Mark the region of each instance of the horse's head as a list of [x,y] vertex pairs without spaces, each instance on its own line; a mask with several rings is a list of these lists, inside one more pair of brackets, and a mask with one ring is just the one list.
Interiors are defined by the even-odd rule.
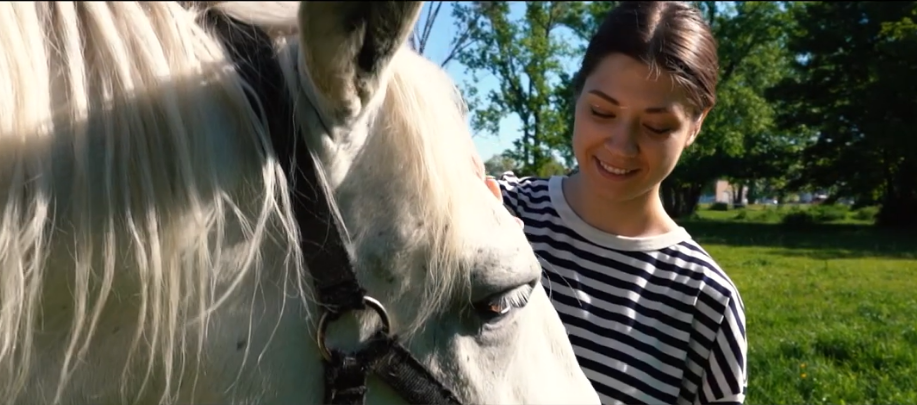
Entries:
[[[303,98],[297,101],[308,144],[318,156],[353,247],[360,283],[390,310],[394,332],[408,336],[408,346],[445,384],[450,385],[469,403],[597,403],[596,395],[578,366],[561,323],[541,284],[541,268],[520,228],[475,173],[470,161],[473,151],[461,98],[444,70],[404,46],[421,8],[418,2],[303,2],[300,9],[298,76]],[[329,346],[348,347],[347,336],[367,335],[378,327],[376,317],[369,312],[347,327],[330,331]]]
[[[246,96],[245,90],[265,91],[258,80],[241,80],[259,61],[235,70],[218,21],[226,15],[267,28],[273,42],[261,41],[258,50],[277,51],[298,124],[323,176],[321,184],[297,184],[299,194],[311,186],[326,188],[342,224],[360,283],[389,310],[394,334],[434,376],[467,403],[598,403],[597,396],[579,368],[560,320],[539,283],[541,269],[520,229],[471,169],[472,148],[460,97],[443,70],[402,46],[419,12],[417,2],[303,2],[297,21],[297,2],[118,2],[0,2],[0,245],[0,396],[5,402],[67,404],[102,403],[319,403],[323,387],[321,355],[314,334],[319,308],[312,299],[300,256],[300,240],[283,172],[271,152],[269,131],[285,117]],[[349,350],[379,328],[376,315],[359,313],[331,324],[327,344]],[[371,377],[367,400],[397,404],[404,399]],[[305,224],[300,234],[325,232]]]

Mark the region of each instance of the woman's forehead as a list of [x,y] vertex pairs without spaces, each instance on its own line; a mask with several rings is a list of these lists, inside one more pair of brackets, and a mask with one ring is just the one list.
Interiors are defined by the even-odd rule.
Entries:
[[673,112],[688,112],[689,104],[688,98],[682,86],[678,85],[673,76],[667,72],[660,69],[653,69],[645,63],[621,54],[612,54],[605,58],[597,67],[587,79],[583,91],[593,96],[625,108],[637,108],[644,109],[648,112],[664,112],[660,110],[669,110]]

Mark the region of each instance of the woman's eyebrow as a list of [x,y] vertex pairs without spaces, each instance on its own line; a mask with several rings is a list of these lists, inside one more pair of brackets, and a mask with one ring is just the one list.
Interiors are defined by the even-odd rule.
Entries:
[[[609,95],[597,89],[593,89],[588,91],[589,94],[592,94],[607,101],[612,104],[618,106],[622,105],[618,101]],[[645,109],[645,112],[650,113],[673,113],[671,106],[662,106],[660,107],[650,107]]]

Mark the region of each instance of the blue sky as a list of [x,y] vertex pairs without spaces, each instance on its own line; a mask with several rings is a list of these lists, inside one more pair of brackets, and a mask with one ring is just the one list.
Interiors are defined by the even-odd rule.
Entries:
[[[435,62],[440,63],[445,59],[449,50],[449,46],[457,31],[454,25],[454,21],[451,15],[453,2],[444,2],[435,21],[424,55]],[[512,141],[519,138],[520,132],[520,121],[515,116],[506,118],[501,122],[499,135],[485,134],[475,134],[473,138],[479,154],[485,160],[512,147]],[[471,76],[465,72],[465,67],[453,60],[446,66],[446,70],[458,86],[464,86],[466,81],[471,81]],[[477,84],[479,94],[486,94],[497,86],[497,81],[491,74],[480,72],[481,79]],[[511,5],[511,18],[518,18],[522,16],[524,4],[520,2]],[[426,2],[417,27],[423,26],[426,17],[427,9],[431,6],[432,2]]]

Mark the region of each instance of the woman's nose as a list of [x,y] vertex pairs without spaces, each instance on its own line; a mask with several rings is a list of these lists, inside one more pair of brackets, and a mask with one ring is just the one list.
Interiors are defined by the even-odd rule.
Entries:
[[605,141],[605,148],[617,156],[629,158],[638,155],[639,149],[637,139],[639,129],[637,125],[630,124],[625,122],[619,122],[611,128],[611,134]]

